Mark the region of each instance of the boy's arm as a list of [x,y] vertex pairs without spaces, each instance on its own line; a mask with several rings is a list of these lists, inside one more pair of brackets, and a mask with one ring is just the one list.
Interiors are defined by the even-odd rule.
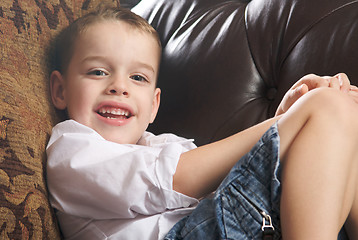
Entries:
[[286,94],[280,104],[275,117],[267,120],[259,124],[220,141],[203,146],[185,153],[181,155],[173,180],[173,186],[174,190],[195,198],[200,198],[210,193],[216,189],[229,172],[236,162],[250,150],[273,123],[279,119],[281,115],[287,111],[302,95],[313,89],[321,87],[327,87],[339,89],[348,92],[350,89],[352,97],[358,95],[358,90],[352,92],[348,78],[345,74],[341,73],[331,77],[322,77],[312,74],[305,76],[295,83]]
[[189,196],[194,197],[198,199],[207,195],[215,190],[226,176],[238,160],[248,152],[258,141],[261,137],[280,117],[279,115],[227,138],[207,145],[202,146],[182,154],[179,161],[173,180],[173,188],[177,191]]

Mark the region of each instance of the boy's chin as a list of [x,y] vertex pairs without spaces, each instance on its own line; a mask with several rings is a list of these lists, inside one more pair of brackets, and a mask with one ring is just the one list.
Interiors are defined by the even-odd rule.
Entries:
[[[120,144],[137,144],[138,140],[139,142],[140,137],[128,137],[122,136],[126,134],[115,134],[111,133],[113,134],[108,134],[106,135],[100,134],[102,137],[108,141],[109,141]],[[118,137],[120,135],[123,137]]]

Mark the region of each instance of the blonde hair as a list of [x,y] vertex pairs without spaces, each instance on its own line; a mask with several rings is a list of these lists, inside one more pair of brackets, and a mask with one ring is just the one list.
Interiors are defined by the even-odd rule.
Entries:
[[116,8],[104,6],[100,6],[98,10],[89,13],[79,18],[67,27],[61,31],[55,39],[51,47],[49,55],[49,73],[55,70],[57,70],[63,74],[66,72],[69,63],[72,56],[75,41],[80,34],[84,31],[90,26],[96,23],[106,20],[113,20],[122,21],[128,24],[134,28],[149,34],[158,42],[159,49],[161,50],[161,45],[159,37],[156,31],[146,20],[132,12],[128,9],[119,7]]

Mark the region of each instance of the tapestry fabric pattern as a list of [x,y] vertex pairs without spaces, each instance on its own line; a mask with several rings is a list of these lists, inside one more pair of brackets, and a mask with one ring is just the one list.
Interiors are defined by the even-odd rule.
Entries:
[[0,144],[0,239],[60,239],[61,235],[54,217],[54,213],[49,204],[45,178],[46,160],[45,149],[52,127],[59,119],[49,100],[48,85],[48,74],[46,70],[46,50],[50,40],[57,32],[80,16],[104,3],[116,6],[117,2],[113,0],[102,1],[98,0],[2,0],[0,6]]

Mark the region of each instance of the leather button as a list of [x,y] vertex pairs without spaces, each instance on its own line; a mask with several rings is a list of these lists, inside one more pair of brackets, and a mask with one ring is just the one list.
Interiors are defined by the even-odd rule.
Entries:
[[276,96],[277,90],[276,88],[269,88],[266,93],[266,96],[268,100],[274,100]]

